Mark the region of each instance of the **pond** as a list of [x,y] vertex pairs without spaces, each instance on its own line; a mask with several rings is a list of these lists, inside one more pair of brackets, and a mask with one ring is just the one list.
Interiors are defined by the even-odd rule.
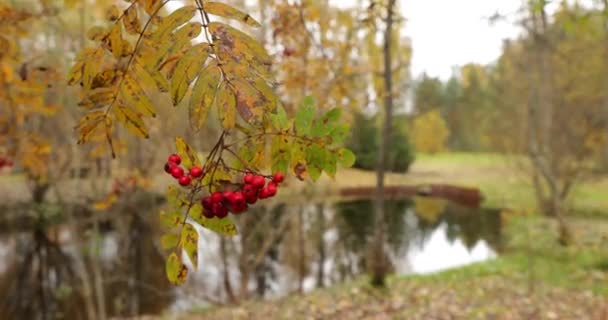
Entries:
[[[99,305],[103,305],[107,315],[156,314],[168,309],[178,311],[213,303],[220,303],[244,298],[276,298],[295,292],[303,292],[353,279],[366,272],[367,244],[373,233],[373,203],[368,200],[353,200],[348,202],[295,205],[278,204],[271,207],[258,207],[237,218],[241,235],[232,239],[224,239],[206,230],[200,230],[198,271],[190,273],[186,286],[174,289],[164,278],[164,253],[158,241],[162,232],[157,225],[157,209],[131,210],[98,218],[75,226],[59,225],[28,231],[11,232],[0,235],[0,290],[3,294],[0,309],[5,319],[83,319]],[[501,249],[501,219],[498,211],[467,208],[439,199],[418,197],[410,199],[388,201],[386,205],[386,253],[391,263],[390,271],[398,274],[428,273],[494,258]]]

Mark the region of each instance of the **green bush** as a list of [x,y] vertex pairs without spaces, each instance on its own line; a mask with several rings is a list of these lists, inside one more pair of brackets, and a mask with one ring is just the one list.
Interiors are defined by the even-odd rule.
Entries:
[[[355,113],[351,134],[347,142],[347,147],[355,153],[356,157],[356,161],[354,167],[367,170],[375,170],[377,165],[381,131],[378,124],[378,117],[368,117],[361,113]],[[394,117],[391,145],[388,151],[388,165],[387,170],[400,173],[407,172],[411,164],[414,160],[414,153],[406,132],[405,127],[406,119],[398,117]]]

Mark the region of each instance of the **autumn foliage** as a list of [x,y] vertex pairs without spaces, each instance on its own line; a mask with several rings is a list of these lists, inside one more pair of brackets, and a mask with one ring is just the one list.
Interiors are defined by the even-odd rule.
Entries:
[[181,258],[182,250],[186,252],[193,266],[197,268],[198,236],[195,224],[226,235],[237,234],[235,224],[226,217],[229,208],[235,213],[244,211],[247,205],[238,199],[219,199],[206,207],[201,200],[231,191],[232,195],[249,193],[249,203],[254,197],[265,198],[276,194],[277,182],[272,182],[250,191],[234,189],[249,173],[259,177],[271,177],[261,171],[270,169],[275,174],[292,171],[301,181],[307,178],[315,180],[324,172],[331,176],[335,174],[338,164],[349,167],[354,161],[354,154],[341,146],[349,127],[340,122],[341,109],[334,108],[322,113],[317,112],[314,99],[305,97],[292,120],[281,105],[273,87],[272,59],[261,44],[247,33],[222,21],[234,21],[252,28],[261,26],[250,15],[224,3],[198,0],[192,1],[169,13],[164,7],[168,1],[141,0],[110,6],[106,12],[107,26],[95,26],[87,32],[88,38],[97,44],[93,47],[84,48],[76,58],[68,77],[69,84],[80,86],[82,97],[79,104],[84,112],[76,128],[79,143],[95,143],[97,148],[106,148],[116,157],[115,146],[122,128],[141,138],[149,138],[148,121],[156,116],[158,108],[167,107],[156,104],[152,94],[165,93],[175,107],[188,108],[190,126],[197,131],[208,123],[208,114],[216,115],[222,129],[215,145],[204,160],[181,136],[175,139],[176,155],[170,158],[165,170],[178,180],[178,186],[171,185],[166,193],[171,207],[160,215],[167,232],[162,239],[163,247],[171,251],[167,260],[166,270],[170,283],[179,284],[185,281],[188,270]]

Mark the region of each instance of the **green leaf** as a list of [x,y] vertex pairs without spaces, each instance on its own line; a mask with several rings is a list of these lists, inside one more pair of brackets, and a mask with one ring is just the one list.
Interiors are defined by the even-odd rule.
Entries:
[[181,224],[182,222],[182,215],[177,212],[171,212],[167,213],[163,211],[161,211],[160,216],[160,220],[161,226],[165,227],[166,228],[173,228]]
[[282,131],[288,129],[290,124],[288,119],[287,114],[282,105],[278,105],[276,109],[277,110],[275,114],[270,115],[270,118],[274,128],[279,131]]
[[313,181],[316,181],[321,175],[326,158],[326,153],[324,149],[317,145],[314,145],[306,150],[307,159],[306,159],[308,171],[310,176]]
[[323,169],[330,177],[334,178],[337,170],[337,165],[338,157],[337,153],[329,151],[326,151],[325,160],[323,164]]
[[161,247],[166,250],[167,249],[175,248],[177,245],[179,241],[179,237],[175,234],[171,233],[168,233],[161,236]]
[[350,130],[350,128],[349,124],[345,123],[340,123],[333,128],[329,134],[331,138],[331,144],[334,145],[341,145],[345,142],[344,141],[348,135]]
[[348,149],[344,148],[343,148],[338,151],[338,160],[340,164],[341,165],[345,167],[351,167],[355,162],[356,158],[353,152]]
[[271,147],[271,168],[273,172],[287,172],[290,163],[291,157],[291,141],[287,135],[275,135],[272,140]]
[[195,150],[190,146],[186,143],[184,139],[180,137],[176,137],[175,142],[177,153],[180,157],[182,161],[183,166],[189,169],[193,166],[201,166],[200,160]]
[[306,136],[310,134],[311,127],[313,119],[315,112],[315,102],[313,97],[307,95],[302,102],[296,114],[295,121],[295,130],[298,135]]
[[170,283],[174,285],[179,285],[184,283],[188,275],[188,271],[187,267],[183,264],[179,258],[176,253],[171,253],[171,255],[167,258],[166,263],[165,269],[167,277]]
[[220,234],[222,235],[231,236],[238,234],[236,226],[232,220],[228,217],[221,219],[215,217],[210,219],[205,217],[201,214],[196,216],[191,214],[191,218],[205,228]]
[[184,227],[181,232],[181,244],[184,250],[187,254],[189,258],[195,269],[198,267],[198,238],[199,236],[196,230],[191,224],[187,223]]
[[328,135],[331,130],[333,129],[337,122],[340,118],[341,114],[341,108],[333,108],[324,114],[318,119],[313,122],[311,133],[312,137],[322,137]]

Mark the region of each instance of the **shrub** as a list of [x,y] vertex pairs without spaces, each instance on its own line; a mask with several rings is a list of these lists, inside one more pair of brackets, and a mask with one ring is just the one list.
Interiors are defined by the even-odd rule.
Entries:
[[[375,117],[369,117],[361,113],[355,113],[351,135],[347,142],[347,146],[356,154],[356,161],[354,167],[367,170],[375,170],[377,166],[380,141],[380,131],[376,115]],[[388,151],[388,163],[387,170],[393,172],[407,172],[411,164],[414,160],[413,148],[410,144],[405,127],[406,119],[399,117],[394,118],[392,136],[390,147]]]

